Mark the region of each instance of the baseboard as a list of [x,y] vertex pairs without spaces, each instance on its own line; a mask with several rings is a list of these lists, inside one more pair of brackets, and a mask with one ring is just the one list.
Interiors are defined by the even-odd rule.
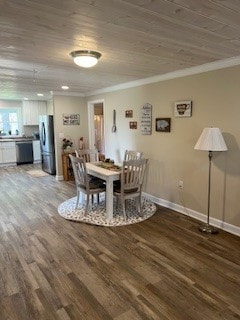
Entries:
[[[163,199],[159,198],[156,197],[146,193],[143,193],[144,197],[145,196],[155,203],[162,206],[173,210],[196,219],[203,222],[206,222],[206,215],[188,208],[182,206]],[[240,236],[240,227],[235,226],[225,222],[218,219],[212,218],[210,216],[210,224],[218,228],[226,231],[230,233],[235,235]]]
[[55,178],[57,181],[61,181],[64,180],[63,175],[56,175]]

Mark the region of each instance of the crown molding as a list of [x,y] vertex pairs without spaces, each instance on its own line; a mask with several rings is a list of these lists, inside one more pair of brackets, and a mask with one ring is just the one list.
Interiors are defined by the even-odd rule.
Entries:
[[169,80],[182,77],[198,74],[225,68],[240,65],[240,56],[231,58],[217,61],[197,66],[168,73],[164,74],[137,80],[105,88],[97,90],[91,91],[85,94],[86,97],[98,94],[112,92],[116,91],[135,87],[148,84]]
[[52,96],[71,96],[80,97],[84,97],[87,95],[80,93],[68,91],[52,91]]

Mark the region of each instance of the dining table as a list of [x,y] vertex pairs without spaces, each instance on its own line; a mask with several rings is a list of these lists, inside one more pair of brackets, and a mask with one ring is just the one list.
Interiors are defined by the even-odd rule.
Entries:
[[110,220],[113,219],[113,182],[116,181],[120,180],[121,173],[121,169],[119,166],[109,165],[109,167],[104,165],[99,162],[98,163],[86,162],[86,165],[87,173],[91,175],[106,181],[106,219]]

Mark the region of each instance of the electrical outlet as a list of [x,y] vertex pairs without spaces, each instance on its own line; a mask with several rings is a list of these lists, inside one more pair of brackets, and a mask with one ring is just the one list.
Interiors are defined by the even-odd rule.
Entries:
[[184,188],[184,184],[182,180],[179,180],[178,185],[179,188],[182,189]]

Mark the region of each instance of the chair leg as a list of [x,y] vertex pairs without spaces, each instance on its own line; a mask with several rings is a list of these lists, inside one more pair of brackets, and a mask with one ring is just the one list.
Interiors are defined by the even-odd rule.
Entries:
[[86,216],[88,212],[89,200],[89,194],[87,194],[86,205],[85,210],[85,214]]
[[123,197],[122,202],[122,207],[124,219],[126,220],[126,215],[125,204],[125,200]]
[[137,210],[140,216],[141,214],[141,200],[139,196],[136,200],[137,202]]
[[140,216],[142,216],[142,209],[141,198],[139,195],[138,200],[138,211]]
[[78,207],[80,195],[80,191],[77,191],[77,198],[76,200],[75,211]]

